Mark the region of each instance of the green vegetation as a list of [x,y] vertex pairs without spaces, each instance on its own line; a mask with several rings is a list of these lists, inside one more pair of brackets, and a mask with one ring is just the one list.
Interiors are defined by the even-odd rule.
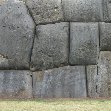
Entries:
[[9,100],[2,101],[1,99],[0,104],[0,111],[111,111],[111,100],[92,100],[88,99],[86,100],[82,100],[66,99],[54,99],[50,100],[32,100],[34,101],[30,100],[30,101],[28,100],[24,101],[26,100],[21,101],[23,100],[15,101],[17,100],[11,101],[7,101]]

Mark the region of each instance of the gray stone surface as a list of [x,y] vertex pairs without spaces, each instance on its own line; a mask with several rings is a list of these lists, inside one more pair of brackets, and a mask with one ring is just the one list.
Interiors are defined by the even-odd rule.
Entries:
[[109,51],[101,51],[99,59],[98,68],[98,73],[99,77],[100,87],[98,88],[99,96],[102,97],[111,97],[111,52]]
[[87,65],[95,65],[97,62],[99,50],[99,34],[98,23],[73,23],[73,21],[70,25],[70,56],[69,61],[71,65],[82,65],[80,64]]
[[31,61],[31,70],[38,70],[47,69],[55,67],[64,66],[62,65],[67,65],[68,61],[68,51],[69,53],[68,48],[69,32],[68,28],[69,30],[69,23],[62,22],[60,23],[44,25],[39,25],[36,27],[36,31],[37,35],[35,38],[35,40],[32,54]]
[[32,98],[32,77],[30,75],[32,74],[28,71],[21,71],[17,70],[19,71],[13,70],[1,70],[0,73],[0,98]]
[[98,68],[96,65],[93,65],[87,66],[87,80],[88,92],[88,96],[91,97],[95,98],[98,97],[111,97],[111,52],[109,51],[102,51],[101,50],[98,64]]
[[111,21],[111,0],[103,0],[103,9],[104,21],[107,21],[105,22]]
[[5,69],[3,68],[8,69],[9,65],[9,63],[8,59],[4,57],[1,55],[0,56],[0,69]]
[[102,0],[62,0],[63,9],[64,11],[65,21],[80,21],[78,22],[87,21],[91,21],[89,22],[94,21],[102,21],[103,19],[102,4]]
[[60,97],[67,98],[76,98],[85,97],[87,96],[86,91],[86,82],[85,67],[83,66],[67,66],[58,68],[50,70],[49,70],[42,72],[34,72],[33,75],[33,87],[34,97],[37,98],[62,98]]
[[29,68],[30,56],[33,40],[34,32],[34,24],[32,18],[31,18],[25,5],[22,1],[17,1],[11,0],[9,1],[1,2],[0,9],[0,55],[3,57],[0,57],[0,70],[1,68],[18,69],[27,69]]
[[62,20],[63,20],[63,15],[61,3],[61,0],[27,0],[26,3],[26,4],[28,7],[37,25],[38,24],[43,24],[47,23],[56,22]]
[[88,97],[92,97],[93,98],[99,97],[99,93],[101,92],[98,92],[98,89],[100,85],[99,83],[99,79],[100,79],[98,75],[98,72],[97,65],[90,65],[88,66],[87,67],[87,79],[88,93]]
[[111,51],[111,23],[106,23],[102,22],[101,24],[100,22],[100,50],[103,51]]

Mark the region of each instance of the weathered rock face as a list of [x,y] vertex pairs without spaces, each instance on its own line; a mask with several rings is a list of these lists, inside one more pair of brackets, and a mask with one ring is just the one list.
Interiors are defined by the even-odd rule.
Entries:
[[[89,97],[111,97],[111,30],[111,0],[0,0],[0,98],[30,98],[34,96],[36,98],[79,98],[88,96]],[[99,55],[99,50],[102,51]],[[39,71],[37,72],[29,72],[32,71]]]
[[49,69],[54,67],[58,67],[64,65],[66,65],[68,62],[68,42],[69,36],[68,38],[69,32],[68,32],[69,27],[69,23],[62,22],[60,23],[44,25],[40,25],[36,27],[36,31],[37,35],[35,38],[35,40],[32,54],[31,63],[31,70],[36,70]]
[[101,97],[111,97],[111,52],[109,51],[102,51],[100,54],[100,56],[98,66],[98,73],[100,80],[99,78],[100,85],[98,89],[99,95]]
[[32,74],[28,71],[23,71],[7,70],[3,70],[1,71],[0,72],[0,98],[32,98],[32,79],[30,75]]
[[98,27],[98,23],[71,23],[70,26],[70,55],[69,60],[71,65],[75,65],[79,64],[79,65],[83,64],[84,65],[88,64],[93,65],[97,63],[98,56],[99,50],[99,36]]
[[8,59],[7,59],[1,55],[0,56],[0,69],[8,68],[9,67],[9,63]]
[[105,22],[111,21],[111,0],[103,0],[103,9],[104,21],[107,21]]
[[82,97],[86,97],[87,96],[86,91],[86,82],[85,67],[83,66],[66,66],[68,67],[63,67],[50,70],[49,70],[42,72],[34,72],[33,75],[33,85],[34,97],[40,98],[38,97],[47,98],[55,98],[53,97],[59,98],[63,97],[67,98],[72,97],[70,98],[76,97],[74,98],[80,97],[78,98]]
[[[29,68],[30,56],[32,45],[34,33],[34,24],[31,17],[30,16],[24,3],[19,1],[14,1],[16,2],[9,0],[11,1],[3,2],[1,3],[0,8],[0,54],[2,57],[2,62],[0,58],[0,70],[1,68],[8,69],[27,69]],[[4,57],[4,61],[3,59]],[[2,63],[4,64],[1,64]]]
[[88,97],[93,97],[91,98],[99,97],[100,92],[98,92],[98,88],[100,87],[100,83],[99,83],[101,78],[99,78],[98,71],[97,72],[98,68],[97,70],[97,65],[90,65],[88,66],[87,67],[87,79],[88,93]]
[[78,22],[87,21],[91,21],[89,22],[94,21],[102,21],[103,19],[102,4],[102,0],[62,0],[62,3],[64,11],[65,21],[80,21]]
[[111,51],[111,24],[110,23],[106,23],[102,22],[101,24],[100,22],[100,50],[105,51]]
[[26,3],[30,11],[33,16],[34,20],[35,20],[36,24],[41,24],[55,22],[62,20],[63,20],[63,14],[61,4],[61,0],[27,0]]
[[111,97],[111,52],[109,51],[101,51],[100,53],[99,64],[98,62],[98,67],[95,65],[93,65],[87,66],[87,80],[88,92],[88,96],[91,97]]

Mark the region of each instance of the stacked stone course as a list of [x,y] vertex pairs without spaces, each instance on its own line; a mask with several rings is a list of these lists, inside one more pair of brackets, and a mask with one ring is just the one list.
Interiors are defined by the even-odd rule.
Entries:
[[89,97],[93,98],[100,97],[111,97],[111,22],[111,0],[0,0],[0,98],[82,98]]

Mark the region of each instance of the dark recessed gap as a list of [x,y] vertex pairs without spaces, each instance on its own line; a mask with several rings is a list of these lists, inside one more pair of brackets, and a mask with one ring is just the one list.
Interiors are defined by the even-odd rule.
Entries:
[[33,51],[35,38],[36,34],[36,26],[34,30],[34,36],[33,34],[34,37],[33,38],[32,45],[29,56],[29,64],[31,67],[31,59]]
[[89,97],[88,90],[88,86],[87,73],[87,66],[85,66],[85,70],[86,82],[86,91],[87,97]]
[[97,76],[98,74],[98,65],[97,67]]
[[68,64],[71,64],[69,63],[70,53],[70,23],[69,21],[69,25],[68,36]]
[[98,86],[96,84],[96,94],[98,91]]
[[26,4],[27,11],[29,15],[30,15],[33,20],[33,21],[36,26],[36,23],[33,16],[32,12],[30,10]]
[[[101,42],[100,44],[101,34],[101,30],[100,23],[98,23],[98,33],[99,39],[98,37],[99,41],[99,52],[100,54],[100,50]],[[99,58],[99,57],[98,56],[98,58]]]

